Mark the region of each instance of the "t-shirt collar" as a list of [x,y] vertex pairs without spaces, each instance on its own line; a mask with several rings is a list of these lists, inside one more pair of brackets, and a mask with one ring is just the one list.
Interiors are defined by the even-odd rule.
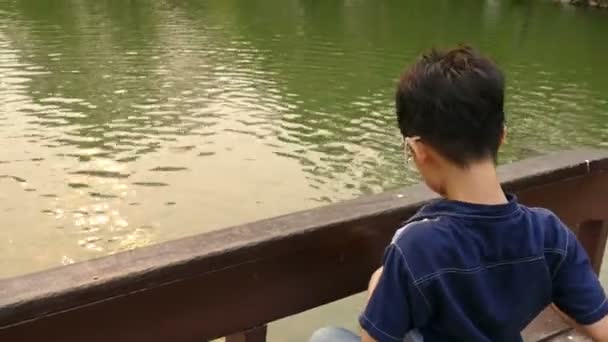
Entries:
[[470,217],[470,216],[485,217],[500,217],[507,216],[518,210],[519,206],[517,198],[514,194],[507,194],[506,195],[508,202],[503,204],[489,205],[464,202],[452,200],[444,199],[437,200],[430,203],[423,207],[414,217],[444,215]]

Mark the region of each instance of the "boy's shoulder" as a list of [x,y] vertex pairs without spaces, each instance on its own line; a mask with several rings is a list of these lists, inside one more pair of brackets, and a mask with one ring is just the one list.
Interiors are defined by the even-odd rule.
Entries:
[[551,249],[564,251],[567,248],[568,240],[574,238],[574,234],[564,222],[553,212],[547,208],[537,207],[529,207],[521,206],[528,210],[534,223],[535,228],[541,231],[543,237],[544,245],[547,250]]
[[558,222],[560,222],[560,220],[556,214],[552,211],[549,209],[541,207],[532,207],[521,204],[520,203],[520,207],[525,210],[529,212],[530,215],[534,215],[536,217],[540,219],[547,220],[553,223]]
[[415,276],[421,276],[434,270],[452,268],[467,269],[477,267],[482,256],[495,255],[503,258],[506,254],[556,252],[563,251],[567,245],[569,231],[556,215],[548,209],[531,207],[520,205],[519,213],[503,219],[489,218],[485,220],[471,216],[460,216],[456,213],[440,212],[416,216],[396,232],[391,243],[398,248],[409,263]]
[[[400,228],[396,232],[393,238],[392,242],[401,246],[409,246],[423,242],[432,242],[443,237],[453,237],[454,230],[463,225],[470,225],[476,221],[475,217],[467,217],[466,221],[458,219],[458,213],[447,213],[443,212],[431,213],[427,213],[421,214],[417,214]],[[531,207],[519,204],[519,209],[522,216],[522,220],[529,224],[529,229],[538,230],[543,236],[564,235],[567,231],[567,227],[556,214],[547,208],[537,207]],[[484,220],[480,217],[479,222]],[[497,220],[496,224],[501,224]]]
[[454,229],[452,218],[445,216],[439,216],[435,217],[427,217],[416,220],[410,221],[397,230],[392,239],[391,244],[397,246],[407,258],[408,255],[420,260],[427,254],[430,256],[438,250],[442,250],[445,247],[453,247],[452,237],[450,231]]
[[439,217],[425,218],[409,221],[396,231],[391,242],[400,245],[408,245],[412,243],[420,242],[426,240],[430,237],[437,234],[440,229],[448,227],[446,220],[450,218],[438,216]]

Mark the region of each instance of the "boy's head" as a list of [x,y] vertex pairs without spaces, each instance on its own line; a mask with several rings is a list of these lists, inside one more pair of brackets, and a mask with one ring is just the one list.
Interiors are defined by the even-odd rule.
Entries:
[[504,137],[504,76],[495,64],[489,59],[480,55],[477,51],[467,46],[460,46],[454,49],[446,51],[433,50],[423,56],[402,75],[397,88],[396,97],[396,111],[400,130],[406,141],[405,145],[412,150],[413,158],[427,183],[435,181],[442,169],[447,168],[465,170],[477,164],[495,163],[499,147]]

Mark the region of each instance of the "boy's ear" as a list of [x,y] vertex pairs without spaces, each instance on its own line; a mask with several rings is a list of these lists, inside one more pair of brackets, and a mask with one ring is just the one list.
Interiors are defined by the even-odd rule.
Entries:
[[413,157],[419,162],[426,162],[429,158],[429,152],[431,152],[427,149],[430,148],[425,144],[419,141],[417,141],[411,144],[411,149],[412,147],[415,156]]
[[446,159],[438,151],[431,146],[422,141],[419,141],[414,144],[413,148],[416,155],[416,160],[419,165],[437,165],[442,163]]
[[508,131],[507,130],[507,126],[505,125],[504,124],[503,129],[501,135],[500,141],[500,145],[502,145],[507,142],[507,135]]

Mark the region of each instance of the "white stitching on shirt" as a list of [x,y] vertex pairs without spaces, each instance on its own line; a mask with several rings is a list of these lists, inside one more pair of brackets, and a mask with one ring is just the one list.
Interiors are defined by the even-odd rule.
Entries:
[[488,269],[501,266],[523,263],[536,261],[544,259],[544,256],[537,256],[533,257],[523,258],[516,260],[506,261],[487,265],[486,268]]
[[482,270],[482,266],[477,266],[477,267],[465,269],[459,268],[448,268],[440,269],[440,270],[424,276],[417,280],[415,280],[415,283],[422,283],[440,276],[445,273],[474,273],[479,271]]
[[608,300],[608,298],[605,297],[604,301],[596,308],[592,311],[588,313],[581,316],[582,317],[586,317],[591,315],[595,313],[601,309]]
[[375,329],[391,339],[398,341],[402,341],[405,337],[405,336],[400,338],[393,336],[384,331],[378,327],[363,313],[362,312],[361,317],[371,325]]
[[467,269],[453,268],[447,268],[441,269],[428,275],[422,277],[413,283],[417,285],[434,279],[444,274],[453,273],[457,273],[466,274],[475,273],[484,269],[489,269],[501,266],[530,262],[536,261],[544,259],[544,256],[534,256],[512,260],[489,264]]
[[[546,248],[542,251],[545,253],[549,253],[558,254],[562,256],[562,258],[566,256],[567,252],[565,250],[558,248]],[[556,277],[554,276],[558,273],[554,270],[550,270],[551,274],[551,278],[552,280]],[[563,262],[561,258],[559,263]]]
[[545,248],[542,250],[546,253],[553,253],[565,255],[567,252],[565,250],[558,248]]
[[553,276],[552,274],[552,279],[554,279],[557,275],[563,263],[567,257],[568,253],[569,236],[568,232],[566,232],[566,236],[565,251],[561,260],[556,267]]
[[412,283],[414,286],[418,291],[422,297],[429,311],[429,313],[431,312],[431,308],[430,304],[428,300],[421,289],[419,287],[414,280],[415,280],[413,273],[402,250],[401,249],[397,244],[393,244],[396,249],[398,250],[401,255],[403,259],[408,272],[409,273],[412,280]]

